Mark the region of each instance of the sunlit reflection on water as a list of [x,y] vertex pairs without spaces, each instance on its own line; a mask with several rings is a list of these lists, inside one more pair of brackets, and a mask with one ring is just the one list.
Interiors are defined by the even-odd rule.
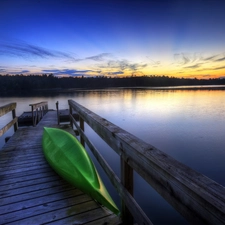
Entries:
[[[224,99],[225,95],[225,90],[176,90],[172,89],[163,90],[141,89],[106,89],[104,90],[98,90],[80,91],[68,94],[59,94],[55,96],[12,98],[0,98],[2,105],[12,102],[17,102],[17,115],[30,110],[29,104],[41,101],[48,101],[50,108],[55,108],[56,101],[59,101],[59,107],[62,109],[68,108],[68,99],[72,99],[99,115],[165,152],[181,162],[198,171],[225,186],[225,180],[224,176],[225,170],[225,103]],[[176,224],[184,223],[183,219],[150,187],[137,175],[135,175],[135,196],[140,204],[153,221],[157,224]],[[86,125],[86,131],[91,140],[100,150],[109,163],[119,176],[120,171],[119,166],[119,157]],[[110,183],[101,171],[103,177],[113,196],[119,204],[119,198],[112,189]],[[0,127],[12,115],[10,114],[4,118],[0,118]],[[3,145],[2,138],[0,144]]]

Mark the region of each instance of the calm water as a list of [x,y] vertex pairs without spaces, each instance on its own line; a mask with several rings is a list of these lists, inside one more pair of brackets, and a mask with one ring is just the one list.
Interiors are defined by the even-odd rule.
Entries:
[[[48,101],[49,107],[55,109],[55,104],[57,100],[61,109],[68,108],[67,100],[72,99],[108,120],[170,155],[179,161],[202,173],[221,184],[225,186],[225,111],[225,90],[179,90],[169,89],[165,90],[137,89],[109,89],[105,90],[96,90],[80,91],[68,94],[60,94],[56,96],[26,97],[0,97],[0,106],[12,102],[17,102],[17,115],[30,110],[29,104],[41,101]],[[138,202],[152,221],[156,224],[186,224],[183,218],[135,173],[135,196]],[[85,129],[91,140],[98,148],[118,175],[119,175],[119,158],[86,124]],[[101,175],[117,204],[119,204],[119,198],[110,183],[101,170],[98,165]],[[10,114],[0,118],[0,128],[11,118]],[[0,139],[0,148],[4,143],[4,137],[9,135],[13,132],[12,129]]]

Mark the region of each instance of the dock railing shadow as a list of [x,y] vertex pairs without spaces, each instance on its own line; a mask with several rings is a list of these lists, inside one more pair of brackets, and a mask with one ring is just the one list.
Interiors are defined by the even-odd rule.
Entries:
[[[80,135],[80,140],[82,144],[86,143],[110,179],[112,183],[117,190],[122,200],[122,219],[125,224],[132,224],[134,221],[139,224],[152,224],[151,220],[145,214],[133,197],[133,169],[170,204],[191,224],[225,224],[225,187],[224,187],[202,174],[197,172],[185,165],[177,161],[168,155],[156,148],[94,113],[76,102],[72,100],[68,100],[70,111],[71,126],[75,125]],[[84,131],[84,121],[120,156],[121,164],[121,178],[120,180],[86,135]],[[72,116],[72,109],[78,113],[80,120],[79,125]]]
[[6,105],[0,107],[0,117],[10,112],[12,112],[12,120],[2,128],[0,130],[0,137],[12,127],[10,126],[14,126],[14,131],[15,133],[18,128],[18,117],[16,117],[16,105],[18,104],[14,103],[10,103]]

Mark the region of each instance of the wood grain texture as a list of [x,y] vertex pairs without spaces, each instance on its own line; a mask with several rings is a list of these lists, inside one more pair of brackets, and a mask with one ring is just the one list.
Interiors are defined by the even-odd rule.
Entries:
[[219,184],[205,176],[195,171],[164,153],[150,144],[145,142],[94,113],[72,100],[69,100],[70,107],[75,110],[92,129],[110,146],[122,157],[124,161],[134,169],[138,173],[160,194],[179,212],[191,223],[196,224],[225,224],[225,188]]
[[10,103],[3,106],[0,106],[0,117],[15,109],[16,107],[16,103]]
[[0,107],[0,117],[6,114],[11,111],[12,113],[12,120],[2,128],[0,130],[0,137],[8,130],[14,125],[14,133],[18,128],[18,118],[16,116],[16,103],[11,103]]
[[0,224],[41,224],[50,222],[54,224],[79,224],[81,220],[83,224],[91,222],[98,224],[96,221],[104,219],[110,225],[114,221],[116,225],[121,223],[120,218],[103,208],[87,195],[65,181],[55,173],[46,161],[42,152],[42,134],[44,126],[60,128],[75,134],[69,125],[57,125],[57,118],[56,111],[49,111],[36,127],[19,128],[15,133],[3,147],[0,152]]
[[[71,119],[76,127],[79,133],[83,138],[85,142],[88,146],[97,160],[104,170],[107,175],[119,194],[122,200],[122,208],[125,203],[129,208],[130,213],[123,213],[122,211],[122,220],[124,224],[128,224],[128,223],[132,224],[134,218],[139,224],[152,225],[151,221],[146,215],[132,196],[128,191],[122,184],[120,180],[105,160],[100,153],[92,143],[81,128],[80,128],[78,124],[72,116],[71,115]],[[133,181],[133,177],[131,174],[131,178]],[[131,193],[134,190],[130,189]]]

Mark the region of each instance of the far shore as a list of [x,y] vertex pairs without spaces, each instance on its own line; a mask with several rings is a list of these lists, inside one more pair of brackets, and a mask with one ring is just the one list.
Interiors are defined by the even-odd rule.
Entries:
[[152,87],[154,86],[149,87],[145,86],[130,87],[112,87],[92,88],[54,88],[42,89],[28,90],[20,91],[12,90],[4,91],[0,91],[0,97],[8,97],[19,96],[24,97],[29,95],[30,96],[40,96],[44,94],[49,95],[55,95],[63,93],[70,93],[84,91],[97,90],[95,91],[106,90],[114,90],[129,89],[158,90],[209,90],[225,90],[225,85],[191,85],[185,86],[181,85],[183,86],[166,86]]

